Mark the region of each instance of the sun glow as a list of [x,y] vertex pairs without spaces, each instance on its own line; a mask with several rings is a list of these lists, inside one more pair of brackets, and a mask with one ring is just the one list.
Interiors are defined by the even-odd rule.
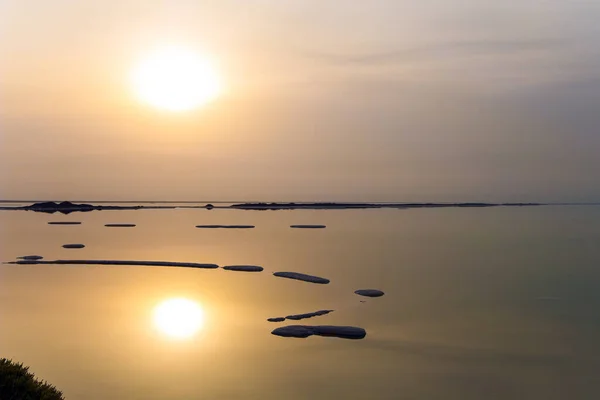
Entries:
[[207,58],[200,57],[192,51],[181,47],[166,47],[151,54],[134,70],[133,77],[136,93],[141,100],[158,108],[173,111],[185,111],[199,107],[215,99],[221,91],[221,83],[218,74]]
[[204,326],[204,313],[201,307],[198,303],[188,299],[182,298],[172,298],[162,302],[154,309],[154,324],[157,329],[163,333],[173,338],[180,339],[189,338],[199,331]]

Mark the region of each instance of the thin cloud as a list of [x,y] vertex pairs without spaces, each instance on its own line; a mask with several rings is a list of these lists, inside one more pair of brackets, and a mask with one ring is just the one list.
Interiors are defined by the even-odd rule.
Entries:
[[561,40],[553,39],[537,39],[535,40],[495,41],[463,41],[420,46],[408,48],[361,54],[342,54],[331,52],[304,52],[305,56],[335,64],[382,64],[403,62],[444,57],[466,57],[480,55],[509,55],[526,52],[555,51],[566,47],[567,43]]

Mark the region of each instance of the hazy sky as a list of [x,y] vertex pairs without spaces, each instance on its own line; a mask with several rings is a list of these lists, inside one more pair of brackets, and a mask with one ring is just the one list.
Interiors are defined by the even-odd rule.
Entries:
[[[0,198],[8,199],[327,200],[385,201],[520,200],[588,201],[600,199],[600,2],[593,0],[526,0],[507,2],[485,0],[269,1],[31,0],[0,0]],[[186,113],[159,112],[136,100],[131,87],[131,71],[147,52],[166,44],[184,45],[216,59],[227,90],[211,105]]]

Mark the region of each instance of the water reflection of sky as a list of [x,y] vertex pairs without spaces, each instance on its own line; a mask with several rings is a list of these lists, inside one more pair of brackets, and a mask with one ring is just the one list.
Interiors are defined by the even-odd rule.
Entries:
[[[397,399],[400,392],[404,398],[485,399],[525,398],[534,399],[585,398],[600,391],[595,375],[600,362],[598,307],[600,209],[587,207],[516,209],[369,210],[268,212],[178,210],[97,212],[69,215],[60,219],[84,221],[81,226],[48,226],[49,215],[21,212],[0,212],[2,256],[5,261],[24,254],[40,254],[51,258],[138,259],[262,265],[266,271],[257,273],[147,267],[27,265],[0,266],[0,344],[4,355],[23,362],[74,399],[140,398],[151,399],[194,398],[361,398]],[[315,311],[334,308],[335,312],[299,323],[353,325],[365,327],[368,336],[360,342],[314,337],[304,340],[272,337],[269,331],[282,324],[267,323],[266,318]],[[186,340],[167,340],[153,325],[153,311],[162,300],[184,297],[203,304],[205,327]],[[270,276],[273,271],[298,271],[332,279],[330,285],[316,285]],[[243,231],[194,229],[196,224],[253,224],[257,229]],[[384,289],[386,296],[366,301],[352,292],[358,288]],[[327,224],[327,229],[315,231],[291,230],[289,224]],[[107,221],[136,223],[137,228],[117,230],[102,227]],[[86,249],[70,250],[61,248],[63,243],[85,243]]]

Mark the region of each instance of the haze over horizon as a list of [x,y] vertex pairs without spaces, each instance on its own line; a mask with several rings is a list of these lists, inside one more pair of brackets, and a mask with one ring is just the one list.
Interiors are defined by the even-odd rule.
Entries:
[[[0,0],[0,199],[190,200],[361,201],[486,201],[599,202],[600,190],[594,171],[600,170],[600,113],[596,110],[600,100],[600,3],[590,1],[526,0],[516,3],[474,0],[379,1],[338,3],[310,0],[301,2],[255,1],[85,1]],[[224,83],[220,97],[198,109],[182,112],[157,111],[134,97],[130,73],[146,53],[163,44],[183,45],[213,58]]]

